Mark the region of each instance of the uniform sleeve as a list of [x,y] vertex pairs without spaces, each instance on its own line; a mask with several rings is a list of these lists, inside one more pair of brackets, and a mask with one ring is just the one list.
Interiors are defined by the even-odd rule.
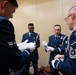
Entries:
[[[2,64],[11,68],[16,69],[20,69],[26,62],[27,60],[28,62],[29,55],[26,51],[22,52],[19,50],[16,44],[15,39],[14,28],[11,22],[8,20],[2,17],[2,19],[0,16],[0,64]],[[29,49],[25,49],[29,52],[31,51]]]
[[71,38],[70,36],[69,48],[70,46],[69,51],[66,55],[65,53],[64,61],[56,61],[55,64],[55,68],[57,69],[65,75],[75,75],[76,73],[76,35],[72,34]]
[[70,42],[70,50],[69,55],[71,59],[76,59],[76,33],[75,32],[71,35]]
[[[15,69],[19,69],[20,68],[25,64],[26,64],[26,63],[28,60],[30,55],[29,56],[28,51],[30,54],[30,51],[31,50],[27,49],[23,52],[21,52],[18,48],[16,44],[14,45],[8,46],[10,51],[9,52],[11,54],[8,54],[10,58],[8,59],[10,60],[9,63],[11,68]],[[12,50],[10,50],[10,49],[11,49]]]
[[48,46],[51,46],[51,37],[49,37],[48,42]]
[[23,34],[22,38],[22,42],[24,42],[25,41],[24,36]]
[[40,38],[38,34],[37,33],[36,40],[36,48],[39,48],[40,46]]
[[59,70],[62,74],[67,75],[73,75],[72,68],[70,67],[72,67],[70,63],[71,62],[66,61],[56,60],[55,63],[55,69]]

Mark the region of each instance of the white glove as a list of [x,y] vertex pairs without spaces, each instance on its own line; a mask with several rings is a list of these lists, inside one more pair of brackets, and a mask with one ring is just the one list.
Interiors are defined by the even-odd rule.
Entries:
[[60,55],[58,54],[53,58],[56,60],[57,60],[60,59],[58,60],[64,61],[64,55]]
[[27,48],[31,49],[30,50],[30,52],[33,52],[35,50],[36,44],[36,43],[31,42],[27,44]]
[[17,44],[17,45],[21,51],[22,52],[26,50],[24,49],[28,49],[26,48],[30,49],[30,52],[33,52],[35,49],[35,43],[32,42],[28,43],[25,42],[21,43]]
[[55,69],[55,61],[57,60],[52,60],[51,63],[53,68]]
[[50,52],[56,50],[52,47],[48,46],[45,48],[47,52]]
[[54,57],[55,61],[56,59],[60,59],[59,56],[61,55],[58,54]]
[[25,40],[24,42],[17,44],[18,48],[23,52],[27,47],[27,44],[28,40]]
[[42,44],[46,49],[47,46],[47,42],[45,41],[43,41]]
[[17,45],[18,47],[22,45],[23,45],[27,44],[28,40],[23,41],[25,42],[19,43]]
[[25,45],[26,43],[27,45],[28,40],[26,40],[23,42],[21,43]]

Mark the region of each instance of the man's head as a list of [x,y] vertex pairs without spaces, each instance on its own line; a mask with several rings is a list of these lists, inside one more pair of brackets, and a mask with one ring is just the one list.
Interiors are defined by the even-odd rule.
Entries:
[[34,24],[33,23],[29,23],[28,26],[29,33],[30,31],[31,33],[34,32]]
[[68,25],[70,30],[73,30],[76,25],[76,5],[72,7],[71,7],[68,12],[67,17],[66,16],[65,21],[67,22],[67,26]]
[[57,35],[58,36],[61,32],[61,26],[59,24],[55,24],[57,25],[54,25],[54,29],[53,27],[55,35]]
[[12,18],[13,16],[13,14],[18,6],[18,4],[16,0],[0,0],[0,16],[2,16],[8,19]]

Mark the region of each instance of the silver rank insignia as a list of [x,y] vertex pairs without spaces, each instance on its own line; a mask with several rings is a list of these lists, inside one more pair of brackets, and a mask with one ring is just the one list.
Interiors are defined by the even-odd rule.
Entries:
[[63,36],[61,36],[61,39],[63,39]]
[[74,49],[70,46],[69,57],[73,59],[75,59],[76,57],[76,49],[72,50]]

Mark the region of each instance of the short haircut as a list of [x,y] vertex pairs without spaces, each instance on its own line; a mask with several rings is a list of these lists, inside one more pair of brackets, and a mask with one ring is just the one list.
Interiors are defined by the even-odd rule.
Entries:
[[60,28],[62,27],[58,24],[57,24],[55,25],[54,26],[54,27],[59,26]]
[[34,26],[34,24],[33,23],[29,23],[28,26]]
[[13,5],[17,7],[18,7],[18,5],[17,0],[6,0],[9,2]]
[[69,12],[72,8],[76,7],[76,5],[72,6],[69,10]]

